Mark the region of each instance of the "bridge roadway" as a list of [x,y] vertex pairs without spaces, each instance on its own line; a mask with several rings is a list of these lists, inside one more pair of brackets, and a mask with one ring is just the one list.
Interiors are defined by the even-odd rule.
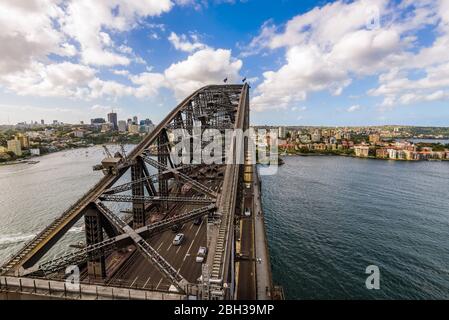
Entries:
[[[187,280],[193,284],[197,284],[201,274],[201,263],[196,263],[196,257],[200,246],[206,247],[207,237],[207,220],[205,215],[202,220],[201,225],[197,226],[191,221],[184,224],[179,231],[175,233],[171,230],[167,230],[163,232],[146,239],[151,246],[162,256]],[[160,271],[151,264],[136,250],[134,246],[129,246],[131,253],[125,256],[123,254],[120,262],[116,263],[114,272],[112,269],[106,284],[113,286],[122,286],[149,290],[168,291],[171,285],[170,281],[163,276]],[[173,215],[179,215],[200,207],[200,205],[185,203],[179,203],[171,210]],[[221,185],[221,180],[209,180],[202,183],[214,191],[218,191]],[[182,244],[178,246],[173,245],[173,240],[176,233],[183,233],[185,237]]]

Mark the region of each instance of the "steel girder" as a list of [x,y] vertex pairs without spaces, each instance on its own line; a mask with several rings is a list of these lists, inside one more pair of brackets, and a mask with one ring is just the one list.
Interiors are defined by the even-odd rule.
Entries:
[[158,196],[139,196],[117,195],[109,195],[105,194],[105,195],[100,196],[99,200],[107,202],[128,202],[139,203],[162,202],[182,202],[196,204],[202,204],[213,203],[217,200],[211,198],[194,196],[190,197],[180,197],[170,196],[166,197]]
[[[132,243],[130,236],[122,233],[122,234],[95,244],[91,245],[79,250],[75,251],[39,265],[39,266],[28,269],[23,272],[22,275],[34,275],[49,274],[64,270],[67,266],[74,265],[78,265],[87,261],[88,257],[97,258],[104,256],[124,246]],[[172,227],[173,225],[185,223],[212,212],[216,209],[215,205],[212,204],[207,206],[192,210],[183,214],[154,223],[145,226],[134,231],[136,231],[140,236],[148,237],[152,234],[166,230]]]

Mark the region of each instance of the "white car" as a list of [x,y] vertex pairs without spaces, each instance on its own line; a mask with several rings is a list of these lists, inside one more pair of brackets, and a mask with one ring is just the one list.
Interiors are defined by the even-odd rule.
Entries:
[[177,246],[181,244],[184,238],[184,234],[180,233],[176,235],[173,241],[173,245]]
[[244,214],[246,217],[250,217],[251,216],[251,212],[250,208],[246,208]]
[[201,263],[203,262],[207,254],[207,248],[205,247],[200,247],[198,251],[197,257],[196,258],[196,262]]

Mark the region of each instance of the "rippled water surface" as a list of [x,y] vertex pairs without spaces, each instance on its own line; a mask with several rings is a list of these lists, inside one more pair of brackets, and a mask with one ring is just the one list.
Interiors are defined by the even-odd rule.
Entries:
[[[371,160],[337,157],[287,157],[276,175],[262,177],[263,202],[265,213],[275,282],[284,285],[287,297],[293,299],[334,298],[347,299],[351,298],[370,299],[398,299],[449,298],[449,162],[402,162]],[[365,267],[373,264],[379,266],[381,274],[380,290],[367,290],[365,286]]]

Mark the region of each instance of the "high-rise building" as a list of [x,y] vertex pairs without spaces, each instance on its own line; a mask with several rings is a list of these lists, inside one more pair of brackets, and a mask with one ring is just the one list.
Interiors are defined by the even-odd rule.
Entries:
[[112,126],[113,130],[117,130],[118,129],[117,114],[117,113],[112,112],[108,114],[108,122],[113,125]]
[[105,119],[103,118],[93,118],[95,119],[91,119],[91,125],[100,126],[105,123],[106,123]]
[[149,126],[153,125],[152,121],[151,120],[147,118],[148,119],[142,120],[140,122],[141,127],[142,125]]
[[128,126],[126,121],[122,120],[121,119],[118,123],[118,128],[119,132],[126,132],[127,130],[127,126]]
[[281,139],[285,139],[286,135],[286,128],[284,127],[279,127],[278,130],[278,137]]
[[22,150],[20,141],[17,139],[13,139],[15,140],[11,140],[7,141],[8,151],[14,152],[13,153],[17,156],[21,156],[22,154]]
[[45,125],[45,122],[42,118],[41,123],[41,125]]
[[135,116],[133,118],[133,124],[138,124],[138,118],[139,117]]

